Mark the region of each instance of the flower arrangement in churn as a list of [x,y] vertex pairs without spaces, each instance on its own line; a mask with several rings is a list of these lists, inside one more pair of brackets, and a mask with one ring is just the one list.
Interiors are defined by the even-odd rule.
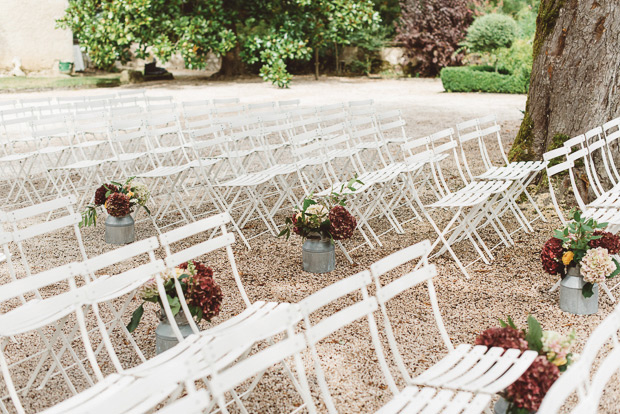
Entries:
[[88,205],[82,215],[82,220],[79,227],[86,226],[96,225],[97,217],[97,210],[101,208],[105,209],[109,215],[116,217],[122,217],[131,213],[136,206],[143,207],[148,214],[150,214],[147,204],[151,196],[148,188],[145,184],[132,181],[136,177],[131,177],[122,184],[114,181],[102,185],[95,191],[93,203]]
[[541,260],[544,270],[551,275],[559,275],[564,278],[568,267],[580,265],[580,271],[585,283],[581,294],[587,298],[592,296],[594,284],[616,276],[620,271],[620,263],[612,256],[620,252],[620,237],[604,230],[608,223],[598,223],[592,218],[586,219],[582,217],[580,210],[574,209],[570,213],[572,220],[565,227],[554,232],[554,236],[547,241],[543,247],[541,254]]
[[518,329],[511,318],[507,318],[508,322],[500,321],[501,327],[491,328],[481,333],[476,339],[475,344],[489,347],[500,347],[506,349],[514,348],[522,351],[533,350],[539,354],[522,376],[500,394],[508,403],[507,414],[525,414],[532,413],[537,411],[545,395],[562,372],[576,359],[576,355],[571,352],[576,336],[574,330],[566,335],[553,331],[543,331],[538,321],[531,314],[528,318],[528,330],[523,330]]
[[[177,280],[193,318],[199,323],[203,318],[208,322],[219,314],[223,297],[220,286],[215,282],[212,269],[197,261],[189,261],[173,269],[167,269],[161,277],[167,300],[174,317],[181,311],[181,303],[176,286]],[[156,280],[152,278],[138,289],[137,295],[143,302],[133,313],[131,320],[127,326],[128,332],[133,332],[139,324],[144,312],[144,302],[158,303],[162,317],[165,316]]]
[[[286,218],[285,226],[278,236],[284,236],[288,239],[292,232],[304,238],[317,238],[335,240],[345,240],[351,238],[357,226],[357,220],[346,207],[346,196],[356,191],[354,184],[364,184],[355,177],[341,186],[339,191],[331,191],[327,197],[315,197],[311,194],[304,198],[301,208],[296,208],[292,216]],[[345,193],[345,187],[350,191]]]

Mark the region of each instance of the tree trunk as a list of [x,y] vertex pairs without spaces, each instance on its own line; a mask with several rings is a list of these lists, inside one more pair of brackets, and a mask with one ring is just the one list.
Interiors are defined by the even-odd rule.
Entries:
[[559,147],[569,138],[583,133],[616,117],[620,113],[618,95],[620,59],[620,8],[615,0],[542,0],[539,9],[534,47],[534,61],[525,116],[510,153],[510,160],[540,160],[544,152]]
[[339,53],[338,46],[337,42],[334,42],[335,52],[336,70],[336,74],[338,75],[342,74],[340,72],[340,66]]
[[315,61],[315,80],[318,80],[319,78],[319,51],[318,47],[315,47],[314,51],[315,53],[315,57],[314,55]]
[[229,50],[226,54],[222,56],[221,61],[221,67],[217,75],[225,77],[233,77],[241,75],[244,73],[244,65],[241,59],[240,52],[240,46],[238,43],[233,49]]

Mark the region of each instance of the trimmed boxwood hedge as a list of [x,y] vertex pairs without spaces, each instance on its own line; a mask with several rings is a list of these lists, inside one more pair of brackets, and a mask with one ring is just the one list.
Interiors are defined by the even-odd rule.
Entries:
[[464,67],[446,67],[441,70],[440,76],[445,90],[449,92],[475,92],[473,91],[500,93],[515,93],[520,94],[527,93],[528,89],[529,79],[524,79],[524,77],[504,72],[496,72],[492,66],[466,66]]

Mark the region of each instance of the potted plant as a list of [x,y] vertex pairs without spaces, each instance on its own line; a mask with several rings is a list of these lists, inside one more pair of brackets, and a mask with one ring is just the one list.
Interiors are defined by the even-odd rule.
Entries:
[[[221,289],[214,279],[212,269],[197,261],[189,261],[173,269],[167,269],[161,276],[168,304],[174,316],[175,322],[184,338],[192,334],[192,329],[181,307],[175,280],[177,280],[192,316],[197,323],[204,319],[208,322],[219,314],[223,297]],[[133,332],[139,324],[144,312],[144,306],[146,302],[156,303],[160,306],[157,314],[160,322],[156,330],[156,350],[158,354],[173,347],[178,341],[164,311],[157,285],[156,279],[152,278],[138,289],[137,295],[142,301],[141,305],[133,312],[131,320],[127,326],[128,332]]]
[[[334,240],[348,240],[353,234],[357,226],[356,218],[346,209],[346,196],[355,191],[354,183],[364,184],[355,178],[342,185],[339,191],[331,191],[327,197],[315,197],[311,194],[305,197],[300,208],[296,208],[292,217],[287,217],[284,228],[277,237],[286,236],[288,240],[292,232],[302,237],[304,241],[302,248],[302,254],[303,270],[312,273],[326,273],[335,269],[335,251]],[[345,187],[350,191],[345,194]]]
[[561,229],[555,230],[554,236],[545,243],[541,253],[541,260],[544,270],[549,274],[561,276],[560,291],[560,308],[566,312],[582,315],[595,314],[598,310],[598,284],[616,276],[620,271],[620,263],[610,255],[617,254],[620,250],[620,237],[603,230],[608,223],[598,223],[591,218],[587,219],[583,218],[579,210],[573,209],[570,213],[571,221]]
[[95,191],[94,200],[92,204],[87,205],[86,209],[82,214],[82,220],[80,227],[85,226],[96,225],[98,209],[104,208],[108,214],[105,222],[106,228],[105,239],[107,243],[119,245],[133,242],[135,239],[135,223],[134,218],[130,215],[135,207],[143,207],[149,215],[150,211],[146,205],[150,198],[150,193],[146,185],[136,182],[132,182],[135,177],[131,177],[122,184],[114,181],[104,184]]
[[536,413],[545,395],[559,376],[575,360],[575,355],[571,351],[576,336],[574,330],[566,335],[553,331],[543,331],[538,321],[531,314],[528,318],[528,330],[519,330],[509,316],[507,323],[499,319],[501,327],[491,328],[481,333],[476,339],[475,344],[489,347],[515,348],[524,351],[529,349],[538,352],[538,356],[520,378],[500,393],[501,398],[495,405],[494,410],[495,414],[527,414]]

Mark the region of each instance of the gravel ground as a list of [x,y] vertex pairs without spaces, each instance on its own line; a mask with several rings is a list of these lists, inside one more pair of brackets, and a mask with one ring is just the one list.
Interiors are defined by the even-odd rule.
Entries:
[[[565,332],[576,329],[579,351],[590,333],[613,308],[605,296],[601,296],[599,314],[586,317],[570,315],[559,310],[559,292],[548,293],[556,279],[542,271],[539,259],[541,246],[559,225],[547,193],[536,196],[548,222],[535,221],[533,234],[519,232],[514,235],[516,246],[508,248],[502,246],[493,251],[497,259],[490,265],[475,263],[469,267],[471,279],[467,280],[446,255],[432,259],[439,269],[435,282],[441,311],[449,334],[454,344],[472,343],[479,332],[497,324],[497,318],[511,315],[518,326],[525,326],[528,314],[535,315],[544,328]],[[437,80],[395,80],[381,81],[341,78],[331,78],[317,82],[304,78],[296,80],[290,90],[279,90],[258,82],[180,84],[167,87],[156,85],[149,88],[152,95],[172,95],[178,100],[239,96],[246,102],[300,98],[304,106],[368,98],[373,98],[381,109],[401,108],[408,123],[407,130],[414,137],[422,136],[470,118],[494,112],[499,116],[507,148],[515,135],[525,101],[525,96],[484,94],[444,94]],[[318,290],[368,267],[375,261],[402,248],[425,239],[434,239],[434,232],[427,223],[413,221],[406,225],[404,235],[389,233],[382,237],[383,246],[374,250],[358,249],[352,255],[356,263],[351,266],[338,251],[336,270],[328,274],[316,275],[301,271],[301,241],[295,237],[288,241],[263,235],[252,241],[253,249],[248,251],[240,242],[235,245],[234,252],[245,288],[251,300],[263,300],[296,302]],[[358,321],[321,342],[317,347],[339,412],[373,412],[390,398],[375,358],[367,328],[363,321]],[[446,350],[435,327],[426,288],[422,285],[395,298],[388,308],[407,364],[412,373],[419,373],[445,355]],[[296,406],[300,401],[281,370],[275,368],[266,376],[247,403],[249,412],[283,412]],[[26,253],[36,264],[34,272],[79,259],[73,233],[65,230],[26,245]],[[243,310],[243,305],[227,264],[225,254],[217,253],[201,259],[212,267],[225,295],[222,312],[211,324],[216,324]],[[36,412],[71,395],[61,376],[56,375],[40,390],[31,390],[22,400],[28,412]],[[147,358],[154,356],[154,330],[157,325],[154,306],[147,306],[143,321],[133,335]],[[41,350],[41,342],[37,333],[17,337],[18,341],[7,345],[6,353],[12,361]],[[112,250],[103,242],[104,226],[82,230],[88,257]],[[600,413],[619,413],[620,388],[615,377],[605,392]],[[126,368],[140,361],[118,329],[111,334],[121,359]],[[326,409],[318,400],[317,386],[310,359],[306,356],[305,361],[314,396],[322,412]],[[137,225],[137,239],[143,239],[157,234],[149,221]],[[470,244],[461,243],[456,246],[457,254],[467,263],[474,258]],[[143,257],[103,270],[102,274],[126,270],[147,259]],[[88,383],[77,369],[68,372],[79,390],[87,387]],[[24,375],[36,365],[36,359],[20,366],[23,372],[14,374],[18,383],[25,381]],[[111,373],[113,368],[101,352],[99,361],[104,373]],[[35,96],[80,94],[80,91],[38,92]],[[319,315],[323,316],[353,301],[346,298]],[[125,323],[139,302],[134,299],[124,317]],[[484,229],[481,236],[493,244],[493,235]],[[2,282],[8,281],[8,271],[0,266]],[[45,295],[62,291],[61,285],[46,290]],[[449,217],[444,214],[432,214],[443,224]],[[111,317],[109,309],[104,307],[102,313],[105,319]],[[10,308],[10,302],[0,307],[2,313]],[[198,238],[186,240],[185,245],[197,242]],[[93,333],[92,340],[97,345],[100,339]],[[95,327],[89,312],[89,327]],[[74,325],[69,319],[65,332]],[[375,224],[379,229],[386,224],[379,221]],[[62,361],[67,364],[69,357],[65,354]],[[508,227],[514,229],[515,224],[508,221]]]

